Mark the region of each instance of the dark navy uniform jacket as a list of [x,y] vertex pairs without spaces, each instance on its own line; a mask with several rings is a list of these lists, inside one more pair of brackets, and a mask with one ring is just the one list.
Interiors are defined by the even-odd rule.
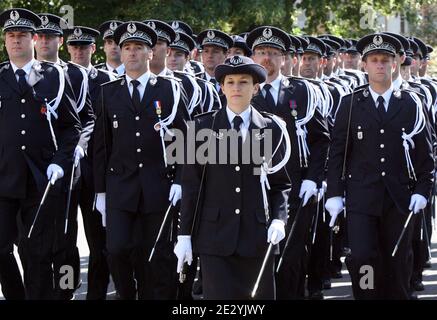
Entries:
[[[141,198],[143,202],[141,206],[148,212],[159,212],[168,207],[168,199],[171,182],[169,176],[176,169],[176,184],[180,178],[178,166],[170,165],[165,167],[160,133],[154,127],[158,120],[154,102],[159,100],[162,110],[162,119],[166,118],[171,112],[174,101],[170,79],[151,74],[141,102],[141,109],[138,113],[134,108],[125,76],[103,85],[101,94],[97,103],[97,118],[94,139],[94,157],[93,161],[95,189],[96,193],[106,192],[107,198],[107,207],[126,211],[137,212]],[[181,110],[186,107],[180,102],[176,116],[171,127],[176,127],[185,133],[186,125]]]
[[25,93],[21,93],[11,64],[7,62],[0,65],[0,197],[23,198],[27,196],[28,179],[34,179],[38,188],[42,191],[47,183],[46,171],[48,166],[52,163],[59,165],[66,173],[70,165],[74,150],[79,140],[81,129],[81,124],[76,111],[74,96],[67,81],[60,105],[56,110],[57,120],[52,114],[51,121],[58,149],[56,150],[47,118],[45,101],[50,101],[57,96],[59,85],[59,73],[53,64],[45,62],[41,63],[37,61],[33,65],[29,80],[30,87]]
[[325,176],[324,172],[330,139],[328,126],[326,121],[320,112],[317,108],[313,116],[306,125],[307,135],[306,139],[310,154],[308,160],[308,167],[300,166],[298,143],[296,129],[296,119],[292,114],[292,106],[297,112],[297,120],[305,117],[307,110],[307,103],[308,99],[307,88],[307,84],[298,79],[283,77],[280,87],[277,105],[273,106],[268,105],[261,92],[254,96],[252,103],[255,108],[260,111],[265,111],[280,116],[286,123],[289,134],[292,144],[292,154],[286,167],[292,182],[292,189],[290,197],[297,200],[302,180],[306,179],[311,180],[320,185]]
[[[198,214],[194,216],[203,170],[205,166],[201,163],[188,164],[183,167],[182,187],[181,221],[179,235],[192,235],[193,249],[196,253],[223,256],[237,255],[247,257],[260,257],[264,255],[268,245],[267,240],[267,227],[272,219],[279,219],[287,223],[287,208],[288,196],[291,185],[284,168],[275,173],[267,176],[271,189],[267,191],[269,206],[269,214],[268,219],[265,213],[259,175],[253,173],[261,166],[252,159],[242,164],[234,155],[224,148],[220,148],[220,129],[232,129],[227,116],[226,107],[222,109],[204,114],[195,117],[196,132],[206,129],[212,129],[214,133],[211,138],[211,144],[215,144],[216,154],[213,156],[217,164],[206,164],[205,173]],[[272,138],[273,150],[278,144],[281,132],[277,125],[272,119],[261,114],[252,107],[251,120],[243,146],[248,144],[263,151],[264,140],[268,136]],[[276,165],[283,157],[284,149],[280,147],[278,152],[273,155],[272,165]],[[220,164],[220,160],[224,151],[228,160],[227,164]],[[200,141],[196,141],[196,151],[204,143]]]
[[[349,214],[381,215],[383,207],[385,190],[389,193],[401,213],[407,214],[411,195],[417,193],[427,198],[430,194],[432,182],[433,162],[429,126],[413,137],[414,147],[409,150],[415,171],[417,182],[409,177],[403,143],[401,136],[403,132],[409,133],[413,128],[416,116],[416,104],[411,97],[409,92],[402,90],[392,94],[385,120],[381,120],[371,95],[365,88],[343,98],[337,114],[333,131],[328,163],[327,198],[346,195],[346,206]],[[345,180],[342,179],[342,173],[349,115],[351,109],[351,119],[349,135],[349,142],[347,147]]]

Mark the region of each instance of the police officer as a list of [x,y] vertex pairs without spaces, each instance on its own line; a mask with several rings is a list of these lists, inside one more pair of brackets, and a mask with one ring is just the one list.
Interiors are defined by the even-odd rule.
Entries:
[[[282,135],[287,135],[285,123],[275,117],[263,115],[250,105],[252,95],[256,92],[259,83],[266,79],[266,70],[245,56],[233,56],[217,67],[215,73],[215,78],[220,82],[228,103],[227,108],[200,115],[195,118],[195,133],[209,129],[210,145],[214,145],[217,152],[208,151],[208,162],[198,158],[193,163],[185,165],[182,179],[184,194],[182,201],[181,222],[177,245],[174,250],[178,258],[178,273],[186,260],[191,265],[193,251],[200,254],[204,299],[249,299],[251,290],[257,278],[258,272],[269,243],[276,246],[285,236],[285,225],[287,217],[287,199],[290,188],[290,182],[283,167],[289,156],[283,145],[279,145],[280,152],[268,155],[264,148],[269,145],[276,149]],[[257,299],[275,299],[273,261],[270,257],[258,290]],[[261,164],[247,152],[251,146],[265,156],[266,161],[273,167],[283,162],[276,170],[272,170],[267,176],[270,186],[269,191],[265,190],[258,174],[254,174]],[[229,138],[230,146],[221,147],[221,142]],[[197,150],[202,143],[192,141],[192,146]],[[226,159],[225,163],[218,163],[219,159]]]
[[[424,265],[428,259],[428,245],[431,240],[431,196],[427,206],[415,220],[412,242],[413,256],[413,269],[411,283],[412,290],[417,291],[423,291],[424,287],[422,280],[422,274]],[[422,100],[423,111],[427,121],[427,125],[432,137],[432,143],[435,149],[436,143],[435,125],[434,102],[431,93],[427,87],[421,83],[403,81],[400,73],[401,65],[407,58],[407,54],[410,50],[410,43],[408,39],[396,33],[385,33],[394,37],[400,41],[401,45],[401,50],[396,55],[397,65],[393,74],[393,85],[395,89],[401,88],[405,90],[411,90],[417,93]]]
[[157,44],[153,48],[153,57],[150,63],[150,71],[156,75],[167,76],[173,76],[173,74],[167,67],[166,63],[166,59],[168,55],[170,50],[169,45],[175,40],[176,34],[172,27],[166,23],[158,20],[146,20],[142,22],[154,29],[158,36]]
[[359,85],[358,80],[355,74],[350,74],[352,73],[346,74],[344,67],[344,58],[346,51],[351,46],[349,42],[345,39],[329,34],[319,36],[321,37],[319,38],[332,40],[340,44],[340,48],[338,50],[337,58],[336,63],[333,70],[334,76],[339,79],[346,83],[351,89]]
[[[82,122],[82,130],[81,137],[75,151],[74,158],[78,158],[82,157],[87,149],[89,140],[94,126],[94,114],[91,107],[91,102],[89,98],[85,70],[78,65],[70,62],[66,63],[59,59],[59,49],[63,43],[63,28],[66,28],[67,22],[58,16],[46,13],[39,14],[41,21],[41,25],[36,28],[37,40],[35,45],[35,49],[38,60],[56,63],[63,67],[65,73],[69,84],[72,88],[75,94],[76,104],[76,109]],[[80,260],[79,251],[76,246],[77,238],[77,210],[69,213],[67,230],[65,232],[67,195],[71,176],[71,166],[66,174],[69,178],[64,180],[64,200],[57,213],[56,232],[53,257],[55,276],[56,299],[71,299],[76,288],[80,285]],[[65,265],[72,266],[74,271],[74,289],[62,289],[59,285],[59,281],[64,272],[60,269]],[[81,172],[77,168],[74,186],[79,178]],[[72,164],[75,162],[72,157]]]
[[[328,257],[330,241],[328,224],[323,221],[323,212],[324,208],[323,203],[323,194],[325,190],[325,183],[322,183],[317,193],[317,207],[313,213],[314,219],[311,230],[311,241],[308,245],[309,250],[308,273],[308,279],[307,283],[309,298],[313,300],[323,299],[324,278],[325,278],[328,265]],[[316,91],[318,103],[317,107],[328,123],[332,125],[332,110],[337,108],[340,97],[339,93],[335,87],[325,82],[319,80],[318,76],[323,67],[324,58],[327,54],[328,48],[322,40],[318,38],[307,36],[308,44],[304,48],[301,60],[300,71],[301,76],[309,81]]]
[[[88,283],[87,300],[102,300],[106,298],[106,294],[109,281],[109,269],[107,264],[106,251],[106,236],[100,213],[94,209],[95,195],[93,177],[93,159],[92,155],[93,143],[93,135],[91,135],[88,142],[88,148],[86,154],[80,161],[77,171],[80,172],[80,185],[78,191],[73,192],[71,200],[71,207],[70,211],[72,216],[77,215],[77,209],[80,207],[83,219],[85,233],[90,251],[88,273]],[[71,61],[85,68],[93,115],[95,112],[101,85],[116,78],[114,73],[104,70],[95,68],[91,63],[92,55],[95,51],[95,45],[99,32],[91,28],[83,27],[73,27],[73,35],[76,29],[80,29],[82,35],[79,39],[71,38],[67,40]]]
[[197,37],[194,33],[191,27],[186,23],[182,21],[178,20],[174,20],[168,22],[175,31],[176,32],[184,33],[190,37],[194,41],[195,45],[191,50],[189,54],[189,62],[186,66],[187,71],[194,74],[202,74],[205,70],[202,63],[200,61],[200,55],[198,49]]
[[296,65],[299,58],[298,57],[298,51],[301,47],[302,45],[299,39],[293,35],[289,35],[291,42],[290,41],[290,46],[287,50],[284,56],[284,62],[281,68],[281,73],[285,76],[291,77],[293,74],[293,69],[295,65]]
[[220,85],[214,77],[214,73],[216,66],[223,63],[227,55],[228,50],[232,47],[234,42],[230,36],[224,32],[213,29],[208,29],[203,31],[197,36],[197,40],[200,45],[202,61],[205,68],[205,72],[199,76],[207,81],[212,83],[216,91],[220,97],[219,101],[215,102],[215,108],[226,105],[226,100],[221,91]]
[[122,21],[116,20],[109,20],[101,24],[98,29],[102,36],[104,45],[103,48],[107,60],[103,63],[94,66],[97,69],[101,69],[109,71],[114,73],[117,75],[123,75],[125,71],[124,65],[121,61],[120,53],[120,49],[117,43],[114,41],[113,36],[115,30],[118,26],[122,24]]
[[[97,198],[96,207],[106,218],[107,244],[110,270],[121,299],[135,299],[137,292],[133,276],[132,252],[140,246],[146,260],[149,256],[163,218],[170,201],[180,199],[181,191],[177,181],[180,177],[176,171],[175,184],[171,186],[167,175],[172,169],[163,150],[165,131],[174,125],[184,131],[183,117],[178,113],[180,101],[178,82],[164,77],[158,77],[150,72],[149,65],[153,53],[152,49],[157,40],[157,33],[145,24],[131,21],[123,24],[116,29],[114,38],[121,48],[121,56],[126,68],[126,76],[102,86],[102,94],[99,99],[94,144],[94,175]],[[148,299],[169,299],[171,294],[162,283],[168,284],[167,277],[171,274],[175,267],[162,262],[157,256],[171,254],[167,239],[160,239],[156,247],[155,256],[146,266],[145,286],[150,291],[142,297]],[[132,235],[137,224],[141,225],[142,243],[134,243]]]
[[323,117],[316,105],[316,94],[310,83],[304,79],[290,78],[284,77],[280,72],[280,68],[284,60],[284,54],[290,45],[290,39],[287,33],[275,27],[265,26],[253,30],[249,33],[246,41],[253,51],[254,61],[259,63],[267,69],[267,80],[260,85],[260,91],[252,100],[253,106],[258,110],[271,112],[283,118],[286,122],[293,149],[291,157],[287,164],[286,169],[290,177],[293,187],[289,196],[290,217],[289,228],[291,228],[292,222],[296,218],[296,228],[289,245],[284,254],[284,262],[277,276],[278,299],[292,299],[303,298],[305,294],[304,284],[308,256],[305,246],[310,236],[309,230],[315,208],[313,201],[318,188],[322,183],[329,142],[329,133],[326,121]]
[[[405,235],[393,257],[394,248],[409,213],[418,214],[426,205],[431,188],[433,164],[429,133],[427,129],[420,100],[414,93],[394,90],[392,84],[392,72],[395,65],[394,56],[401,46],[397,39],[385,34],[369,34],[357,42],[357,50],[363,55],[363,65],[369,76],[369,87],[357,91],[343,99],[338,111],[333,132],[328,165],[328,184],[326,208],[332,216],[331,225],[342,208],[344,195],[347,209],[348,239],[351,250],[347,263],[352,280],[353,291],[355,299],[410,299],[409,285],[411,270],[410,253],[411,249],[412,221],[407,225]],[[362,286],[363,266],[373,274],[373,287]],[[415,148],[408,148],[413,143]]]
[[357,40],[353,39],[348,39],[348,46],[343,55],[344,64],[344,68],[346,69],[359,70],[360,68],[361,56],[359,52],[358,52],[356,48]]
[[[300,77],[300,63],[304,49],[308,44],[308,42],[306,38],[302,36],[296,36],[298,35],[294,36],[299,40],[300,44],[300,46],[296,48],[297,55],[295,56],[297,60],[294,64],[293,68],[292,69],[292,75],[295,77]],[[290,39],[292,39],[291,36]],[[286,75],[285,72],[284,75]]]
[[236,55],[241,55],[249,57],[253,54],[251,50],[247,45],[245,41],[245,39],[238,35],[234,35],[230,37],[233,39],[233,43],[232,47],[228,49],[227,57],[230,57]]
[[168,68],[172,71],[179,71],[189,73],[191,73],[191,69],[187,67],[189,65],[190,57],[190,52],[194,49],[195,45],[194,40],[190,36],[183,32],[176,32],[175,39],[170,45],[170,50],[169,54],[167,58],[167,64]]
[[[37,26],[41,24],[40,18],[32,12],[24,9],[9,9],[0,14],[0,20],[5,36],[5,45],[10,61],[2,64],[0,73],[1,119],[1,144],[2,155],[0,167],[2,179],[0,186],[0,209],[1,213],[0,232],[1,264],[3,269],[1,273],[2,282],[15,281],[17,276],[12,258],[12,246],[16,236],[16,216],[20,211],[24,233],[20,242],[20,254],[23,265],[26,294],[27,299],[53,299],[54,295],[52,266],[51,261],[56,207],[59,203],[59,197],[61,184],[59,180],[69,168],[74,150],[79,140],[81,125],[75,109],[75,101],[69,86],[65,85],[66,81],[62,68],[50,63],[40,63],[34,59],[34,34]],[[38,215],[36,213],[47,184],[51,186],[48,192],[48,196]],[[11,296],[20,297],[19,292],[13,292]]]

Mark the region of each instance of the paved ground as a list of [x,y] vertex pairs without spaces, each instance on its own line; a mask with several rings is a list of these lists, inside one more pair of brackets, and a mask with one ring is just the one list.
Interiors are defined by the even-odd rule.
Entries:
[[[417,292],[419,299],[432,300],[437,300],[437,234],[434,230],[431,249],[432,259],[432,268],[428,269],[425,269],[423,276],[423,282],[425,286],[425,291]],[[325,299],[328,300],[353,300],[352,294],[350,278],[348,273],[344,266],[342,273],[344,278],[338,279],[332,279],[332,289],[324,291]],[[81,269],[82,285],[77,292],[76,299],[83,300],[86,298],[87,284],[87,272],[88,256],[89,252],[83,230],[83,228],[80,228],[78,242],[81,259]],[[114,299],[115,295],[113,284],[111,283],[108,292],[108,299]],[[79,213],[79,225],[82,226],[81,216]],[[0,290],[0,300],[4,299]]]

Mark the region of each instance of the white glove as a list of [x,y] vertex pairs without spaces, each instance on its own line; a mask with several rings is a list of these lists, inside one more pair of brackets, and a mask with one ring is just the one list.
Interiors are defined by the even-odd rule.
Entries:
[[74,153],[74,166],[77,167],[80,161],[84,156],[85,154],[84,150],[81,146],[77,145],[75,150]]
[[106,227],[106,193],[97,193],[96,204],[96,208],[100,213],[102,217],[102,223],[103,227]]
[[309,199],[313,196],[317,194],[317,184],[314,182],[310,180],[303,180],[303,182],[302,182],[299,194],[299,198],[303,198],[303,202],[302,207],[306,205]]
[[62,168],[59,165],[55,164],[50,164],[47,169],[47,173],[46,171],[47,177],[50,181],[52,185],[54,185],[56,181],[64,176],[64,172]]
[[171,201],[173,205],[174,207],[181,198],[182,194],[182,190],[181,185],[177,184],[172,184],[171,187],[169,195],[169,201]]
[[327,183],[324,181],[323,180],[321,188],[319,190],[318,201],[320,201],[324,196],[326,192],[327,188]]
[[285,223],[282,221],[278,219],[273,219],[268,229],[267,240],[268,243],[272,243],[274,245],[278,244],[279,242],[285,238]]
[[425,208],[427,204],[427,202],[426,198],[419,194],[413,194],[411,197],[409,208],[410,211],[413,211],[414,214],[416,214],[421,210]]
[[335,223],[337,217],[340,212],[344,209],[344,205],[343,198],[338,196],[336,197],[332,197],[328,199],[325,205],[326,210],[328,211],[331,216],[331,221],[330,219],[329,227],[333,227]]
[[187,235],[181,235],[177,237],[178,240],[176,245],[174,249],[174,252],[177,257],[178,260],[177,265],[177,273],[180,273],[182,271],[183,265],[186,261],[190,266],[191,264],[193,259],[192,257],[192,253],[191,236]]

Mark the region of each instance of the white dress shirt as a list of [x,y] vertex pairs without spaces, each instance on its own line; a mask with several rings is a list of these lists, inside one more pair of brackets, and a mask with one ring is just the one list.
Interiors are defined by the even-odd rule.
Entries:
[[[280,73],[277,78],[270,83],[271,86],[270,91],[271,94],[275,102],[275,105],[277,105],[278,101],[279,93],[281,82],[283,77],[281,73]],[[264,98],[266,96],[266,92],[263,89],[266,83],[265,82],[261,84],[260,85],[260,89]]]
[[[140,100],[142,101],[147,84],[150,77],[151,73],[152,72],[148,71],[145,73],[137,79],[140,83],[137,88],[138,88],[140,95]],[[128,88],[131,96],[132,97],[134,85],[130,83],[136,79],[133,79],[126,74],[126,80],[128,84]]]
[[17,82],[19,81],[19,76],[16,74],[15,74],[16,70],[21,69],[26,73],[25,77],[27,82],[29,82],[29,78],[32,67],[36,60],[34,59],[33,59],[30,61],[25,65],[21,68],[18,68],[12,61],[10,62],[14,72]]
[[250,105],[246,110],[239,114],[234,113],[228,106],[226,108],[227,116],[232,128],[236,130],[237,130],[237,128],[233,128],[233,120],[235,116],[239,116],[242,118],[243,122],[240,127],[240,131],[242,135],[243,141],[244,142],[245,141],[248,130],[250,124],[252,108]]
[[382,94],[380,94],[376,93],[369,85],[369,90],[373,99],[375,103],[375,107],[377,108],[378,106],[378,102],[377,100],[379,96],[382,96],[384,99],[384,105],[386,112],[388,109],[389,101],[394,90],[393,83],[390,88],[385,92]]
[[114,73],[119,75],[123,75],[125,72],[125,68],[124,64],[122,64],[116,68],[111,67],[107,62],[106,64],[107,70]]

